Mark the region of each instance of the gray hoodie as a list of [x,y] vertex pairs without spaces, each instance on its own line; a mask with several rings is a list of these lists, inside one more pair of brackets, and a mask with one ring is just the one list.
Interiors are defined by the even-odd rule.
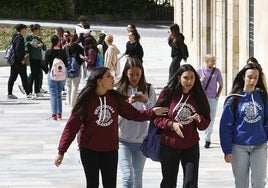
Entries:
[[[119,140],[122,141],[134,143],[142,143],[147,134],[148,130],[148,121],[140,122],[134,121],[130,121],[126,119],[125,119],[120,116],[119,119]],[[151,84],[149,92],[149,97],[147,91],[145,95],[148,97],[148,100],[146,104],[145,104],[141,102],[136,102],[132,104],[135,108],[139,110],[148,109],[154,106],[156,102],[156,96],[155,89],[154,89]],[[137,92],[137,88],[134,88],[130,86],[128,86],[128,96],[130,96]]]

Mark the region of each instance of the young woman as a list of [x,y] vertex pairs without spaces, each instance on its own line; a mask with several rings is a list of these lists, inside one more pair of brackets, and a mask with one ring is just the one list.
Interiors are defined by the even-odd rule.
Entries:
[[41,26],[38,24],[31,24],[30,27],[32,34],[27,36],[25,39],[25,46],[27,47],[29,55],[30,63],[31,74],[29,76],[29,87],[31,94],[32,92],[33,84],[34,82],[34,92],[37,97],[41,97],[43,96],[41,92],[40,91],[42,84],[43,76],[43,72],[41,68],[42,54],[42,50],[46,51],[47,47],[46,46],[39,36],[40,36],[41,32]]
[[189,64],[185,64],[180,66],[168,83],[161,92],[157,102],[156,106],[165,106],[170,109],[165,117],[157,117],[154,122],[156,126],[162,129],[162,133],[160,151],[159,155],[160,159],[163,178],[161,182],[161,188],[172,187],[176,187],[178,171],[180,163],[182,164],[183,172],[183,188],[189,187],[196,188],[198,187],[198,174],[200,153],[199,150],[199,139],[198,130],[205,130],[208,126],[210,122],[210,110],[208,101],[201,84],[197,73],[193,67]]
[[49,119],[56,120],[61,120],[62,118],[62,99],[61,95],[65,82],[65,80],[57,81],[51,79],[50,73],[52,66],[54,58],[58,58],[62,60],[67,68],[68,65],[67,58],[65,51],[61,48],[61,42],[58,36],[54,34],[51,38],[51,49],[48,49],[45,54],[45,60],[44,58],[45,65],[48,69],[48,76],[47,74],[50,97],[50,103],[51,107],[52,115]]
[[144,54],[143,49],[140,43],[140,36],[138,32],[136,31],[138,30],[133,30],[128,33],[129,40],[126,45],[126,49],[125,54],[127,57],[133,57],[138,58],[142,63],[143,61],[143,56]]
[[86,37],[84,43],[85,57],[84,59],[87,64],[87,73],[88,77],[89,75],[92,70],[96,65],[97,52],[98,53],[99,53],[99,49],[97,47],[97,43],[94,37],[90,35],[91,36]]
[[180,32],[180,29],[178,25],[177,24],[173,24],[170,26],[170,30],[169,32],[170,34],[168,38],[168,43],[171,48],[171,53],[172,61],[169,68],[169,79],[170,79],[180,66],[180,63],[183,58],[185,62],[186,60],[187,62],[188,54],[188,50],[187,53],[183,47],[184,43],[185,36]]
[[80,72],[81,66],[84,62],[83,57],[84,59],[84,51],[82,47],[77,43],[79,42],[78,35],[76,34],[74,34],[71,39],[70,43],[65,46],[64,51],[68,50],[67,53],[69,57],[68,58],[68,64],[73,62],[72,61],[72,58],[76,58],[75,59],[76,66],[72,65],[68,65],[68,69],[69,68],[74,69],[72,70],[68,70],[67,68],[67,71],[77,71],[77,73],[73,73],[74,76],[69,76],[69,74],[67,74],[66,83],[66,104],[71,105],[73,108],[76,101],[77,95],[80,82],[81,78],[81,76]]
[[[125,188],[131,187],[140,188],[142,187],[142,178],[144,166],[146,158],[143,154],[139,149],[148,132],[148,121],[139,122],[127,120],[127,119],[120,117],[119,120],[119,164],[121,169],[122,179],[122,187]],[[154,88],[150,84],[146,82],[144,71],[142,64],[137,58],[127,58],[127,60],[123,71],[122,76],[118,83],[117,90],[122,94],[128,98],[128,102],[138,110],[142,110],[151,108],[155,105],[156,101],[156,94]]]
[[268,123],[267,119],[268,115],[268,105],[267,92],[263,80],[263,74],[262,69],[259,64],[253,63],[249,63],[239,71],[234,80],[232,89],[230,94],[226,99],[220,123],[220,139],[221,145],[224,155],[225,162],[232,164],[233,173],[235,180],[235,188],[249,188],[249,174],[251,170],[251,183],[252,187],[264,188],[266,183],[267,151],[267,127]]
[[141,121],[149,120],[154,118],[158,115],[164,114],[167,110],[166,108],[155,108],[147,110],[139,111],[126,101],[126,97],[119,95],[119,93],[113,90],[114,84],[114,79],[108,68],[103,67],[93,69],[88,79],[87,84],[82,90],[78,97],[77,102],[72,111],[72,113],[63,131],[58,149],[58,154],[54,162],[56,166],[60,165],[63,159],[64,154],[72,142],[75,138],[77,133],[80,132],[79,141],[80,155],[86,177],[88,188],[97,188],[99,185],[99,171],[101,172],[103,185],[104,188],[115,188],[116,184],[118,156],[118,115],[119,115],[130,120]]
[[120,52],[118,48],[113,44],[113,35],[108,34],[105,38],[105,42],[108,46],[108,48],[105,53],[104,60],[104,66],[108,67],[113,76],[118,80],[120,71],[118,69],[120,68],[119,62],[118,56]]

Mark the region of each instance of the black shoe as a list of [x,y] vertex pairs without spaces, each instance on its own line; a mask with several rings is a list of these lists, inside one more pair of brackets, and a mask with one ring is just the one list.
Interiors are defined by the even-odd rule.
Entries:
[[209,148],[211,143],[210,142],[206,142],[204,146],[205,148]]

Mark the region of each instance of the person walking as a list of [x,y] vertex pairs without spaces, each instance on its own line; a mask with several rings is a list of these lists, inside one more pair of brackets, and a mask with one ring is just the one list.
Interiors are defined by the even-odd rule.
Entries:
[[58,148],[58,153],[54,161],[55,166],[59,166],[62,162],[65,153],[75,138],[77,133],[79,133],[79,138],[78,142],[80,155],[86,178],[87,184],[87,188],[99,188],[99,170],[101,173],[103,188],[115,188],[116,184],[118,159],[118,115],[124,118],[131,120],[140,121],[151,120],[157,116],[155,115],[161,115],[167,111],[167,109],[157,107],[147,110],[139,111],[125,100],[128,99],[114,90],[114,78],[107,67],[93,68],[86,85],[82,90],[78,97],[77,102],[72,110],[71,115],[63,131]]
[[[268,115],[268,104],[267,91],[262,78],[263,74],[262,69],[259,64],[249,63],[240,70],[235,77],[230,95],[226,98],[220,121],[220,142],[222,150],[224,154],[224,159],[226,163],[231,163],[234,177],[235,179],[235,188],[264,188],[266,183],[267,161],[267,127],[268,123],[267,119]],[[249,186],[249,175],[251,178],[251,186]]]
[[211,135],[213,130],[214,120],[215,119],[218,102],[218,100],[221,94],[223,87],[223,82],[222,75],[220,69],[216,67],[216,57],[211,54],[207,54],[204,58],[203,65],[197,71],[197,72],[200,77],[200,81],[208,99],[209,104],[210,108],[210,115],[211,121],[208,127],[205,131],[204,133],[205,143],[204,147],[209,149],[211,142]]
[[[122,188],[142,188],[142,183],[143,171],[146,159],[146,158],[140,150],[141,145],[147,134],[148,130],[148,121],[138,122],[129,120],[119,116],[119,165],[121,169],[122,179]],[[152,85],[146,82],[144,70],[142,64],[139,59],[135,58],[127,58],[127,60],[123,72],[122,76],[117,85],[117,90],[122,94],[128,98],[128,102],[138,110],[143,110],[152,108],[156,102],[156,94],[154,89]]]
[[161,128],[162,132],[160,150],[159,156],[161,165],[162,179],[160,186],[162,188],[170,188],[176,187],[180,162],[183,169],[183,188],[198,188],[198,176],[200,152],[199,143],[199,137],[198,130],[205,130],[208,126],[210,122],[210,110],[208,101],[205,93],[203,89],[197,73],[193,67],[189,64],[184,64],[179,67],[168,83],[160,93],[156,106],[161,106],[170,108],[167,115],[162,117],[156,117],[154,122],[157,127]]
[[40,91],[42,81],[43,77],[43,73],[41,68],[42,54],[42,50],[47,50],[47,48],[45,44],[41,39],[39,36],[41,32],[41,26],[38,24],[31,24],[30,27],[32,34],[25,37],[25,46],[27,47],[29,55],[31,73],[28,79],[30,92],[32,93],[33,87],[33,82],[34,84],[34,92],[37,98],[38,97],[42,97],[43,95]]
[[170,80],[172,76],[177,70],[180,66],[182,59],[186,62],[188,57],[189,56],[188,51],[185,47],[184,49],[184,39],[185,39],[184,35],[180,32],[180,28],[178,24],[172,24],[170,27],[169,35],[168,39],[168,43],[171,48],[171,53],[172,61],[169,68],[169,78]]
[[61,43],[60,39],[57,35],[53,35],[52,37],[51,35],[51,48],[46,51],[45,56],[44,62],[46,67],[47,67],[47,71],[48,75],[47,76],[49,89],[50,97],[50,103],[52,115],[49,119],[56,120],[61,120],[62,118],[62,92],[65,82],[65,80],[60,80],[60,81],[52,79],[50,74],[52,67],[53,61],[56,57],[62,60],[66,67],[68,66],[67,57],[65,52],[61,47]]
[[109,34],[107,34],[105,38],[105,42],[108,46],[108,48],[105,53],[104,60],[104,66],[108,67],[110,71],[117,81],[120,77],[120,64],[118,56],[120,52],[120,51],[117,47],[117,46],[113,44],[113,35]]
[[[65,46],[64,50],[67,51],[68,62],[68,66],[67,71],[68,73],[68,70],[70,74],[67,73],[67,74],[66,83],[66,104],[71,106],[72,108],[75,105],[78,92],[78,90],[81,78],[81,66],[84,62],[84,51],[82,47],[78,44],[79,39],[77,34],[74,34],[71,39],[70,43]],[[76,62],[71,62],[74,61]]]
[[14,47],[15,55],[15,61],[13,65],[11,65],[10,71],[10,75],[8,81],[8,93],[7,98],[10,99],[17,99],[18,97],[13,94],[13,87],[18,75],[20,75],[24,91],[25,91],[27,100],[28,99],[33,99],[35,98],[30,91],[28,83],[27,74],[27,69],[25,61],[25,50],[24,37],[27,31],[27,26],[23,24],[18,24],[14,27],[18,33],[15,33],[12,38],[12,42]]
[[140,36],[137,30],[133,30],[129,32],[128,33],[129,40],[126,44],[126,50],[124,54],[127,56],[125,57],[133,57],[137,58],[142,62],[143,62],[143,58],[144,54],[142,46],[140,43]]

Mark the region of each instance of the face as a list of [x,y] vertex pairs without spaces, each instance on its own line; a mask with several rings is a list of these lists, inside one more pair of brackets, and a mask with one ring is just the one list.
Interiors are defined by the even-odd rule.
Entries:
[[128,37],[129,35],[129,40],[132,44],[133,43],[135,42],[135,38],[133,34],[132,36],[132,33],[129,33]]
[[194,72],[190,71],[185,71],[185,73],[184,71],[180,77],[178,77],[178,78],[182,86],[182,89],[183,93],[187,94],[193,86],[195,82],[195,76]]
[[136,67],[132,68],[130,68],[127,72],[127,76],[130,84],[132,87],[136,87],[138,84],[140,80],[142,74],[142,70],[140,68]]
[[206,67],[210,69],[214,67],[216,63],[216,60],[214,59],[212,59],[206,62],[205,63]]
[[108,90],[112,90],[114,86],[114,78],[111,74],[109,70],[107,70],[101,79],[98,80],[97,89],[98,90],[102,93],[106,93]]
[[22,33],[20,34],[24,36],[27,32],[27,28],[23,28],[24,29],[21,29],[20,33]]
[[254,91],[259,78],[259,71],[256,69],[248,69],[247,71],[246,69],[244,80],[245,84],[244,85],[244,90],[250,92]]

